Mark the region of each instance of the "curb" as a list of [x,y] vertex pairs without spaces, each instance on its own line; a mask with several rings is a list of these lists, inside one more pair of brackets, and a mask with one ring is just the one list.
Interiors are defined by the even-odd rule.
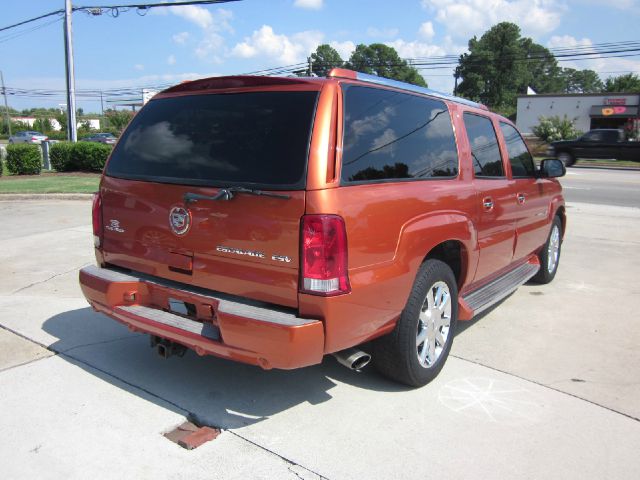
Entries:
[[90,200],[93,198],[93,194],[74,193],[65,193],[25,194],[8,194],[0,193],[0,201],[30,200]]
[[640,171],[640,167],[627,167],[623,166],[603,165],[604,164],[598,165],[579,165],[575,164],[568,168],[599,169],[606,170],[629,171]]

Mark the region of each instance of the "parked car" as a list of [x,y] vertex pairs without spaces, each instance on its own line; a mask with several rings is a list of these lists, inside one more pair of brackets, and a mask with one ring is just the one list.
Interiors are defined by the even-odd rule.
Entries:
[[576,139],[552,142],[547,153],[551,156],[555,156],[562,161],[565,166],[572,166],[578,158],[630,160],[640,161],[640,142],[626,140],[622,130],[614,129],[593,129]]
[[18,131],[13,135],[9,138],[8,142],[11,144],[18,143],[22,143],[39,144],[43,141],[47,141],[48,137],[40,132],[34,131]]
[[[538,169],[514,124],[477,103],[408,84],[337,68],[325,78],[223,77],[204,79],[174,86],[153,97],[132,120],[108,160],[93,205],[93,229],[97,264],[80,270],[81,289],[92,307],[136,331],[150,334],[152,344],[163,358],[192,348],[200,355],[213,355],[266,368],[292,369],[320,363],[328,353],[352,369],[360,369],[372,358],[384,376],[412,386],[422,386],[438,375],[449,353],[458,321],[468,321],[531,279],[541,283],[551,282],[557,272],[565,226],[565,204],[558,178],[566,172],[559,159],[546,159]],[[372,341],[373,351],[364,353],[359,345]]]
[[82,138],[82,141],[96,142],[111,145],[115,144],[117,142],[117,138],[111,133],[96,133],[89,136]]

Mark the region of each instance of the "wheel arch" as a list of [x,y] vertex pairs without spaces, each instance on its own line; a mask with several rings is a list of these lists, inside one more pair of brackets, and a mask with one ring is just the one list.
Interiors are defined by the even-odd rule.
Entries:
[[423,258],[422,263],[434,258],[441,261],[449,266],[453,272],[458,288],[461,289],[469,269],[469,255],[466,247],[460,240],[445,240],[432,248]]

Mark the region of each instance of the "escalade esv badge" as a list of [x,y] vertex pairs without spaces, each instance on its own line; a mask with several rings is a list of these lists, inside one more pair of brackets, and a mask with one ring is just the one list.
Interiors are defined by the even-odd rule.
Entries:
[[174,207],[170,210],[169,217],[169,223],[172,230],[176,235],[183,235],[187,233],[191,225],[191,213],[186,209],[182,207]]

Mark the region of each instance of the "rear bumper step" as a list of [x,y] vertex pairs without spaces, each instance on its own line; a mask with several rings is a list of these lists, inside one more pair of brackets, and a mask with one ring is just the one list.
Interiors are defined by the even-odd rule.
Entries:
[[[83,293],[93,308],[125,324],[131,329],[168,339],[193,349],[200,355],[208,354],[269,368],[291,369],[321,363],[324,351],[324,329],[321,321],[299,318],[289,309],[259,305],[249,301],[179,283],[138,274],[129,274],[114,269],[92,266],[81,269],[79,277]],[[189,318],[169,312],[169,299],[187,302],[196,307],[196,318]]]

